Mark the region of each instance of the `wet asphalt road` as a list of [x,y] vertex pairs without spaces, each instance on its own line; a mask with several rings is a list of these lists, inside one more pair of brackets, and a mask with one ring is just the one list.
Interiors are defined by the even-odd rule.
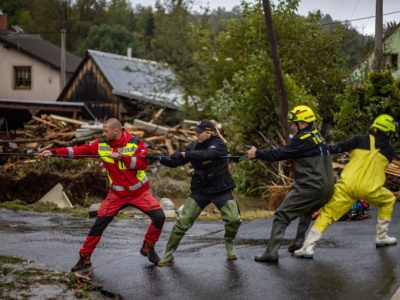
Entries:
[[[98,247],[92,256],[92,262],[94,266],[94,280],[103,286],[104,290],[118,294],[127,299],[286,299],[390,299],[400,284],[400,245],[378,249],[375,248],[374,239],[376,220],[376,208],[370,211],[372,219],[352,222],[338,222],[333,224],[317,247],[313,260],[305,260],[292,257],[286,248],[295,234],[297,221],[293,222],[287,229],[283,246],[280,250],[280,260],[278,264],[256,263],[253,256],[263,253],[273,219],[266,219],[244,222],[238,234],[236,247],[239,259],[233,262],[227,261],[223,241],[223,222],[196,222],[188,232],[175,255],[175,263],[162,268],[152,265],[139,253],[144,233],[150,221],[114,220],[106,230]],[[60,215],[51,215],[0,210],[0,255],[12,255],[38,262],[46,267],[68,272],[77,260],[79,250],[94,219],[83,219]],[[389,233],[400,239],[399,204],[396,204],[392,222]],[[157,252],[162,256],[173,222],[168,222],[156,247]]]

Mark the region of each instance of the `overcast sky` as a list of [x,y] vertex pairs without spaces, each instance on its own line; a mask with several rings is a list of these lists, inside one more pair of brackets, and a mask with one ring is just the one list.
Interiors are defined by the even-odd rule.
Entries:
[[[352,26],[356,28],[361,33],[373,35],[375,27],[375,17],[376,0],[301,0],[298,13],[302,15],[307,15],[309,11],[315,11],[319,9],[324,14],[329,14],[333,20],[352,20]],[[396,21],[399,25],[400,21],[400,0],[383,0],[383,5],[384,23],[390,21]],[[197,0],[196,2],[200,5],[208,5],[212,9],[223,7],[230,11],[234,6],[240,5],[241,0]],[[153,0],[130,0],[133,5],[140,4],[144,6],[153,5],[157,1]],[[249,0],[245,2],[255,3],[255,0]],[[355,19],[367,18],[360,20],[355,20]]]

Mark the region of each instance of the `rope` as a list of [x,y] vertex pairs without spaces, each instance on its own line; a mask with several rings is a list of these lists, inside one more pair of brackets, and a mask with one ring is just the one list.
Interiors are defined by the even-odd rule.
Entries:
[[[32,157],[40,155],[37,153],[30,153],[32,154],[24,153],[11,153],[1,152],[0,155],[11,156],[18,156],[25,157],[23,156]],[[73,155],[75,156],[71,159],[78,158],[94,158],[109,157],[108,155],[104,156],[94,155]],[[69,154],[61,155],[60,155],[53,154],[48,157],[61,158],[69,158],[70,156]],[[219,158],[229,158],[233,159],[240,158],[246,158],[246,156],[231,156],[227,155],[229,156],[219,156]],[[157,155],[157,157],[164,158],[169,157],[171,156],[161,155]],[[133,157],[140,158],[146,158],[146,156],[135,156]]]

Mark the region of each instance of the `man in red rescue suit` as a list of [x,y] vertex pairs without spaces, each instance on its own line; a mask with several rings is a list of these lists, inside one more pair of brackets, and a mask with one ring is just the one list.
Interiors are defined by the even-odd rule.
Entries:
[[334,185],[334,176],[331,158],[328,147],[320,133],[314,129],[313,124],[316,119],[314,114],[310,107],[304,105],[297,106],[288,113],[288,122],[290,122],[290,127],[294,136],[287,145],[276,149],[257,150],[254,146],[247,151],[247,157],[251,159],[261,159],[271,162],[282,161],[290,159],[292,163],[295,183],[275,213],[269,242],[264,253],[255,257],[255,261],[260,262],[278,262],[278,251],[281,245],[287,226],[295,219],[299,217],[299,221],[296,236],[288,249],[291,253],[302,246],[306,233],[311,222],[313,212],[329,201],[333,193]]
[[377,117],[374,121],[372,125],[373,134],[357,135],[343,142],[331,145],[329,147],[332,153],[339,153],[351,151],[349,163],[345,167],[342,172],[339,180],[336,184],[333,196],[328,203],[323,206],[301,249],[295,251],[295,256],[299,258],[313,258],[314,251],[313,250],[318,240],[322,238],[323,234],[333,221],[336,221],[342,217],[358,199],[362,199],[367,203],[379,207],[375,240],[376,247],[383,247],[397,244],[397,239],[387,235],[388,229],[393,211],[393,207],[396,199],[392,192],[387,189],[383,186],[386,180],[385,170],[387,166],[392,160],[394,155],[395,149],[391,143],[391,139],[396,132],[398,125],[390,115],[384,114]]
[[151,222],[145,235],[143,245],[139,252],[148,258],[150,262],[156,264],[160,259],[154,249],[155,243],[159,240],[165,220],[165,215],[159,203],[149,191],[149,184],[148,179],[144,170],[148,167],[148,162],[146,158],[147,152],[144,142],[137,137],[133,136],[122,128],[121,124],[116,118],[112,118],[105,121],[103,127],[103,136],[99,139],[90,144],[86,144],[81,146],[77,146],[47,150],[41,153],[41,157],[60,156],[73,159],[78,159],[85,155],[99,155],[103,162],[104,167],[108,171],[109,185],[109,191],[107,196],[101,203],[95,223],[90,230],[85,242],[79,252],[80,257],[78,263],[70,270],[73,272],[91,266],[91,256],[100,240],[103,233],[106,228],[120,210],[127,206],[134,206],[151,218]]

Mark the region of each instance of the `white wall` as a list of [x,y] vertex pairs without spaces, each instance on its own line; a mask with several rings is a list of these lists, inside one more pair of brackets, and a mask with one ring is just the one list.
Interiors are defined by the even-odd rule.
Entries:
[[[55,101],[60,93],[60,72],[26,55],[11,48],[5,49],[3,43],[0,43],[0,98],[9,99],[51,101]],[[19,90],[13,88],[14,82],[13,66],[30,66],[31,68],[32,75],[31,90]]]

